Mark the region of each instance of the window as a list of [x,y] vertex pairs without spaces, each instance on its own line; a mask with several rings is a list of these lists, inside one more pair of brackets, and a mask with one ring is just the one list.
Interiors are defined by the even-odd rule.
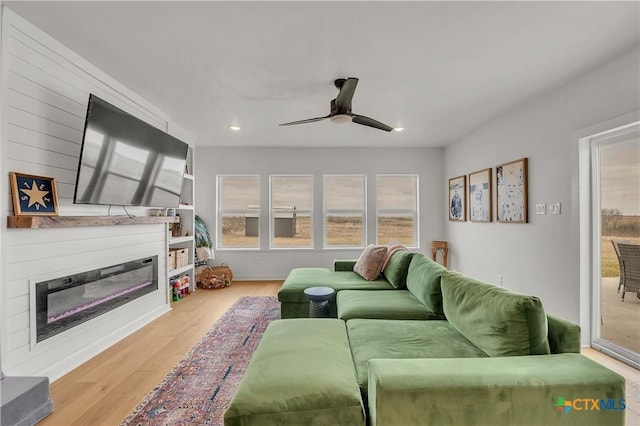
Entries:
[[271,229],[271,247],[276,248],[299,247],[311,248],[313,244],[313,226],[312,219],[313,197],[313,176],[270,176],[271,213],[270,217]]
[[217,244],[218,248],[259,248],[260,244],[259,236],[260,232],[260,176],[218,176],[218,233],[218,239]]
[[411,247],[418,247],[418,213],[417,209],[418,203],[418,175],[376,175],[376,198],[377,244],[398,243]]
[[323,185],[324,213],[324,247],[364,247],[365,240],[366,179],[365,175],[325,175]]

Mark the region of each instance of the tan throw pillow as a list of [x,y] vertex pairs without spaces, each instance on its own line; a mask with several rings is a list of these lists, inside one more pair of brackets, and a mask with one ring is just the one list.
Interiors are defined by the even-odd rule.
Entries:
[[387,250],[387,246],[369,244],[371,245],[367,246],[354,266],[353,271],[355,272],[368,281],[376,280],[380,275]]

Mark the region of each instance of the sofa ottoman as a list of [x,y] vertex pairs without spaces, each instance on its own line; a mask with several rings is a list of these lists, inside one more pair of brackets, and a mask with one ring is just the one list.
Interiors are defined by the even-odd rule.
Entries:
[[465,425],[469,426],[502,425],[544,425],[603,426],[624,425],[624,405],[625,391],[624,378],[582,355],[566,354],[472,359],[379,359],[370,361],[368,387],[370,426],[421,425]]
[[274,321],[269,325],[260,342],[224,416],[225,426],[278,425],[365,425],[364,408],[349,347],[344,321],[335,319],[290,319]]

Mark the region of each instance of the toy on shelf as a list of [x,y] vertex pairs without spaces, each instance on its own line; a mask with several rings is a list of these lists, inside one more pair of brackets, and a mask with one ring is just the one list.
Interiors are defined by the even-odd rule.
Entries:
[[170,282],[170,286],[172,290],[172,301],[178,301],[190,294],[189,283],[190,285],[190,277],[187,275],[181,275],[178,277],[172,278]]

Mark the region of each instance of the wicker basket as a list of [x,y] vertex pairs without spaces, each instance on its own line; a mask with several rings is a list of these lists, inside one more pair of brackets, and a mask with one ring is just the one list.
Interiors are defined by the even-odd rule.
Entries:
[[167,267],[169,271],[177,269],[176,268],[176,250],[169,250],[167,263]]
[[222,288],[230,286],[233,278],[233,273],[230,267],[224,263],[219,266],[205,266],[198,275],[197,284],[199,288],[208,289],[213,289]]
[[184,267],[189,264],[189,253],[188,248],[180,248],[176,250],[176,256],[175,260],[176,264],[175,267],[176,269]]

